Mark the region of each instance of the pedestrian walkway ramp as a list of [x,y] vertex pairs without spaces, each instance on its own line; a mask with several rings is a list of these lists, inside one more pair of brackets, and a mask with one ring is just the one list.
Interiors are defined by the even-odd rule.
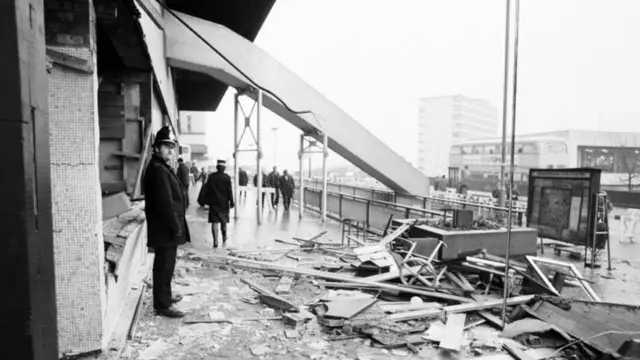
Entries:
[[[315,115],[307,114],[297,115],[290,111],[280,102],[265,93],[263,105],[303,131],[312,135],[321,141],[323,137],[318,133],[325,132],[329,138],[329,148],[396,192],[427,196],[430,180],[403,158],[393,151],[342,110],[299,77],[257,46],[223,26],[181,13],[175,13],[180,17],[256,83],[278,95],[294,111],[312,111]],[[209,75],[230,86],[237,88],[246,88],[251,82],[211,49],[185,26],[169,13],[165,11],[166,56],[170,66]],[[354,89],[354,96],[358,96],[357,91],[359,84],[344,84]],[[389,119],[389,126],[393,126],[393,119]]]

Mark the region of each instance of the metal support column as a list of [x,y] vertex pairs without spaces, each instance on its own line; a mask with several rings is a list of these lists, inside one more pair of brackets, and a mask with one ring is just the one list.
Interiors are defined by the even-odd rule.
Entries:
[[2,233],[0,244],[0,272],[5,275],[0,300],[2,347],[3,358],[32,360],[39,359],[59,359],[58,344],[51,194],[51,179],[49,135],[47,67],[45,37],[44,0],[1,0],[0,5],[0,30],[3,49],[0,54],[0,135],[5,151],[0,153],[0,162],[7,171],[0,178],[0,226]]
[[[234,152],[233,156],[234,160],[234,177],[233,184],[234,200],[239,204],[239,169],[238,165],[239,157],[239,144],[238,121],[239,99],[239,95],[237,92],[234,97]],[[238,219],[238,206],[234,206],[234,219]]]
[[[320,197],[318,206],[321,213],[322,222],[326,220],[327,202],[327,189],[326,166],[326,159],[328,155],[328,137],[325,133],[321,135],[316,133],[312,135],[308,134],[302,134],[301,137],[299,158],[300,162],[299,169],[300,174],[301,208],[300,217],[302,217],[302,209],[304,208],[304,204],[302,201],[304,198],[303,169],[304,165],[304,156],[305,154],[309,155],[309,164],[311,164],[311,155],[316,154],[323,154],[323,160],[322,164],[323,168],[323,182],[322,193]],[[322,150],[318,145],[318,141],[316,139],[322,137],[323,146]],[[309,176],[311,179],[311,168],[309,165]]]
[[327,205],[327,168],[328,146],[328,137],[326,133],[323,133],[323,159],[322,166],[323,176],[322,199],[321,219],[324,223],[326,221]]
[[263,210],[262,185],[262,174],[261,161],[262,157],[261,138],[261,123],[263,99],[263,94],[261,89],[257,89],[257,121],[256,130],[257,134],[256,138],[257,154],[256,161],[258,176],[257,185],[258,193],[257,191],[258,201],[257,211],[258,219],[258,224],[262,223]]
[[300,141],[299,162],[299,217],[302,218],[304,210],[304,174],[303,176],[304,145],[305,135],[301,133],[300,137]]
[[[235,97],[234,122],[236,126],[234,132],[235,138],[234,161],[235,159],[234,172],[235,178],[234,183],[235,187],[234,194],[236,198],[236,203],[238,203],[239,185],[239,169],[238,165],[240,152],[256,152],[257,174],[257,197],[258,205],[257,210],[258,224],[262,223],[262,180],[261,161],[262,157],[261,138],[262,102],[262,92],[260,89],[248,88],[246,89],[239,89]],[[255,94],[255,100],[250,112],[247,114],[239,100],[241,96],[248,93],[252,96]],[[255,143],[256,148],[241,149],[240,145],[248,129]],[[238,129],[237,125],[239,112],[242,112],[244,119],[244,126],[241,134],[238,137]],[[256,132],[254,133],[251,127],[251,118],[255,110],[256,114]],[[237,219],[237,205],[234,213]]]

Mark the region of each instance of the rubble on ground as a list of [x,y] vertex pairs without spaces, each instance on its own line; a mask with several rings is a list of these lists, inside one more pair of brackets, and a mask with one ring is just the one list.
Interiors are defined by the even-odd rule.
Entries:
[[[147,291],[143,315],[124,354],[131,358],[148,359],[377,359],[400,358],[404,359],[473,358],[486,360],[511,359],[600,359],[606,354],[616,357],[633,355],[620,353],[635,348],[628,341],[640,336],[639,307],[601,302],[587,281],[571,264],[541,258],[531,257],[509,262],[508,272],[505,259],[488,253],[482,249],[459,255],[456,260],[438,261],[439,245],[429,257],[413,254],[413,246],[405,246],[406,240],[396,241],[412,225],[404,225],[379,239],[357,239],[349,242],[350,247],[325,239],[325,232],[312,237],[277,240],[277,247],[243,250],[227,248],[225,252],[207,254],[181,250],[174,291],[185,297],[178,307],[189,312],[183,320],[168,319],[152,316],[151,291]],[[563,287],[580,288],[584,299],[570,299],[562,296]]]

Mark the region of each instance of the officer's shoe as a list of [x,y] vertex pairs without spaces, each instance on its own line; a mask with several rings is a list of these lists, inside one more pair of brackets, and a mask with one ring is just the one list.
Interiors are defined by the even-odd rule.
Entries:
[[185,316],[185,313],[173,307],[169,307],[171,308],[163,309],[156,309],[156,313],[161,316],[172,318],[181,318]]
[[173,303],[177,303],[183,300],[183,296],[178,294],[179,295],[176,295],[172,296],[171,301]]

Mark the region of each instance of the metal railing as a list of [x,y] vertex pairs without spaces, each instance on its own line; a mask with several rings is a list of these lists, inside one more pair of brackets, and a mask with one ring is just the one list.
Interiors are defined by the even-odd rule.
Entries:
[[[365,221],[370,226],[379,230],[379,224],[383,224],[382,230],[392,212],[396,218],[429,218],[443,215],[445,209],[468,209],[473,210],[475,219],[483,218],[497,223],[506,226],[508,217],[508,209],[483,202],[444,196],[431,196],[427,197],[398,194],[391,191],[374,188],[327,182],[327,212],[342,219],[349,218],[358,221]],[[322,182],[310,179],[305,181],[305,204],[314,208],[320,208],[321,202]],[[515,201],[511,219],[514,226],[523,226],[526,222],[526,207],[516,206]],[[296,186],[300,185],[296,181]]]

